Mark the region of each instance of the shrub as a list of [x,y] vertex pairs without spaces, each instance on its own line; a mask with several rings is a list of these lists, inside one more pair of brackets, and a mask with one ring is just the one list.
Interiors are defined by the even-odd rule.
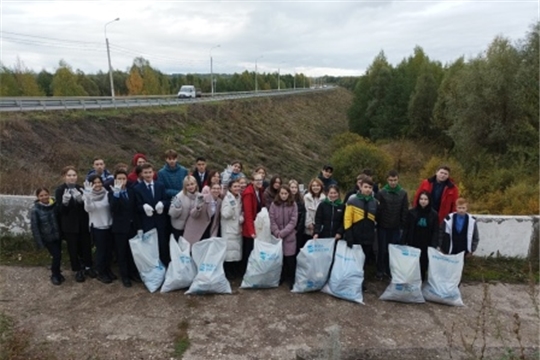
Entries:
[[392,168],[392,158],[385,151],[378,148],[372,144],[364,142],[358,142],[338,149],[334,154],[331,161],[334,167],[334,176],[343,189],[354,186],[356,181],[356,177],[364,168],[371,168],[376,179],[385,179],[387,172]]

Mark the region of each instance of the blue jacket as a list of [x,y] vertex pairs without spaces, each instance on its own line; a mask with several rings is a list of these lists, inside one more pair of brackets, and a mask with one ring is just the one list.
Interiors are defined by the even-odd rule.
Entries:
[[184,179],[188,174],[188,170],[184,167],[177,163],[175,168],[170,168],[167,163],[158,172],[158,179],[165,187],[167,199],[172,199],[176,194],[183,189],[183,183]]
[[[146,183],[143,181],[134,186],[136,210],[139,216],[139,221],[135,225],[145,232],[157,227],[158,232],[166,229],[168,218],[168,210],[170,202],[167,198],[164,185],[158,181],[154,181],[154,197],[151,192],[147,187]],[[156,204],[161,201],[165,207],[161,215],[154,211],[152,216],[148,217],[145,212],[143,206],[145,203],[155,209]]]

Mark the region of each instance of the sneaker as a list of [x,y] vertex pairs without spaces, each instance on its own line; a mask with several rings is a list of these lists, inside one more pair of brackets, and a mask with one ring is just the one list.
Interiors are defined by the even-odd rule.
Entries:
[[53,285],[61,285],[62,282],[59,276],[57,275],[51,275],[51,277],[50,278]]
[[76,272],[75,278],[76,282],[83,282],[85,281],[85,277],[84,272],[83,270],[80,270]]
[[132,287],[132,284],[130,279],[126,277],[124,278],[122,278],[122,282],[123,286],[127,288]]
[[112,281],[110,277],[106,274],[98,274],[96,278],[101,282],[105,284],[109,284],[113,282]]
[[92,268],[86,268],[85,271],[85,275],[91,278],[96,278],[97,276],[97,275],[96,271]]

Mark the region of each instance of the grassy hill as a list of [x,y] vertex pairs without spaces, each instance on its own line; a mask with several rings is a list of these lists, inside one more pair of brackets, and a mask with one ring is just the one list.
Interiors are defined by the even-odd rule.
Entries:
[[180,152],[179,163],[192,169],[196,156],[206,156],[210,168],[222,171],[231,160],[240,159],[244,164],[246,175],[258,164],[266,165],[270,174],[279,174],[287,178],[296,178],[305,182],[317,174],[319,169],[330,157],[329,137],[347,130],[347,120],[346,113],[352,101],[352,94],[342,88],[318,93],[197,104],[158,108],[142,108],[111,110],[35,112],[31,113],[7,113],[1,115],[0,152],[1,169],[0,194],[30,194],[39,186],[54,187],[61,182],[60,171],[65,165],[73,165],[80,170],[80,177],[90,169],[93,157],[102,156],[110,170],[119,162],[129,163],[134,153],[143,152],[159,169],[165,163],[161,153],[170,148]]

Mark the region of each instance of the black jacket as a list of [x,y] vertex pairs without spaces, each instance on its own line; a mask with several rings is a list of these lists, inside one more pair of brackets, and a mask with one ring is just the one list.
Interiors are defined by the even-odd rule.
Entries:
[[412,246],[418,248],[425,249],[429,246],[434,247],[438,246],[439,233],[438,214],[435,210],[430,207],[428,209],[422,210],[418,206],[408,211],[402,235],[402,244]]
[[399,191],[393,191],[389,190],[385,187],[384,187],[374,196],[379,202],[377,218],[377,226],[381,228],[392,229],[403,228],[406,219],[409,206],[407,192],[403,189],[399,189]]
[[138,223],[138,218],[136,214],[136,202],[135,193],[132,188],[127,188],[127,197],[123,194],[119,195],[119,197],[114,196],[114,192],[109,192],[108,196],[112,218],[112,224],[111,231],[114,233],[125,233],[134,235],[137,229],[139,229]]
[[338,232],[342,238],[344,230],[343,225],[343,221],[345,206],[341,201],[337,202],[332,202],[327,198],[322,202],[321,202],[317,208],[315,220],[314,234],[317,234],[319,238],[334,238]]
[[[83,202],[78,202],[73,196],[67,205],[64,205],[62,198],[65,190],[69,187],[64,183],[57,188],[55,192],[56,207],[57,211],[57,216],[61,232],[64,233],[89,233],[89,222],[88,213],[85,211]],[[70,190],[74,192],[77,191],[82,195],[82,188],[79,184],[74,186],[76,187]]]
[[33,236],[37,246],[40,248],[44,247],[44,243],[51,243],[56,241],[60,241],[60,232],[56,214],[56,210],[54,202],[52,202],[48,205],[44,205],[38,201],[36,201],[32,210],[31,211],[31,228]]
[[305,224],[306,210],[304,202],[301,200],[296,202],[298,213],[296,229],[297,236],[300,235],[304,234],[305,230]]

